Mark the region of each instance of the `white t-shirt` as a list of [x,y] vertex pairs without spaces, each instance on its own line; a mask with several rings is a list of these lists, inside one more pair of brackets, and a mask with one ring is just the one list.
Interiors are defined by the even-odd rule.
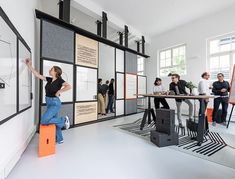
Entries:
[[164,87],[162,86],[164,85],[160,85],[158,86],[154,86],[153,89],[153,93],[160,92],[165,92],[166,91]]
[[198,90],[199,94],[211,95],[210,94],[210,85],[211,87],[209,80],[203,79],[199,82],[198,86]]

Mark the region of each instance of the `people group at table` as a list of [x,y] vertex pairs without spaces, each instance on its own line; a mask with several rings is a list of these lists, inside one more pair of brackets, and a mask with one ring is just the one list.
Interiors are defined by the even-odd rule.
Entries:
[[[217,81],[213,82],[212,86],[209,79],[211,75],[207,72],[203,72],[201,76],[201,80],[199,82],[197,87],[198,89],[198,95],[204,95],[208,96],[212,94],[216,96],[214,99],[212,118],[213,122],[212,125],[215,126],[216,124],[216,119],[220,104],[222,105],[222,111],[221,120],[223,121],[222,125],[226,125],[226,120],[228,105],[228,94],[230,90],[230,86],[229,82],[224,80],[224,74],[222,73],[218,73],[217,76]],[[170,77],[172,82],[169,85],[169,90],[165,89],[160,78],[156,78],[154,84],[153,90],[153,94],[157,94],[159,95],[163,94],[185,95],[189,95],[189,94],[185,88],[189,88],[189,82],[188,82],[184,80],[180,79],[180,75],[176,74],[169,74],[168,76]],[[177,116],[179,127],[183,127],[182,118],[182,103],[186,103],[188,105],[189,109],[189,120],[193,120],[193,103],[188,99],[175,99],[176,103],[177,112]],[[166,100],[165,98],[154,98],[155,109],[163,108],[168,109],[170,109],[169,105]],[[204,100],[205,108],[207,108],[209,100],[209,98]],[[200,114],[201,109],[199,107],[199,116]],[[207,122],[206,126],[207,130],[208,128]],[[162,104],[162,107],[160,107],[160,104]]]

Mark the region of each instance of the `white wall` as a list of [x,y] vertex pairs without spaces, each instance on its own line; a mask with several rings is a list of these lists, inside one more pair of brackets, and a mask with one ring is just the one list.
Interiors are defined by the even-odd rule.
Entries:
[[[186,51],[187,75],[180,77],[183,79],[193,81],[196,85],[200,79],[201,73],[207,70],[206,61],[206,40],[212,37],[235,31],[235,23],[233,23],[235,14],[235,7],[231,7],[220,12],[203,18],[172,30],[164,33],[158,36],[152,37],[151,41],[150,50],[150,54],[151,58],[146,62],[146,68],[148,79],[148,92],[152,92],[152,88],[154,80],[158,75],[158,70],[159,66],[158,59],[158,54],[159,50],[170,47],[176,45],[186,43]],[[168,88],[170,82],[170,78],[166,77],[162,78],[164,86]],[[176,108],[173,100],[170,104],[172,108]]]
[[[36,126],[35,127],[34,104],[33,100],[33,107],[30,109],[18,115],[2,125],[0,125],[0,142],[1,140],[0,149],[0,179],[1,179],[7,176],[12,168],[16,163],[27,146],[28,142],[30,141],[35,132]],[[34,9],[39,7],[38,0],[23,0],[19,1],[13,0],[0,0],[0,4],[3,9],[8,16],[11,21],[28,44],[32,51],[33,60],[35,56],[35,31],[36,33],[35,24],[35,16]],[[33,91],[35,90],[34,86],[35,82],[33,79]]]

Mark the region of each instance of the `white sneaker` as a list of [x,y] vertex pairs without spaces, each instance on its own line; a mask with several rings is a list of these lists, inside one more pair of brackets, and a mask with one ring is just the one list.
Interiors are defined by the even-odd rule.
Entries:
[[62,141],[56,143],[59,144],[63,144],[64,143],[63,139]]
[[65,128],[66,130],[70,128],[70,124],[69,117],[67,116],[65,116]]

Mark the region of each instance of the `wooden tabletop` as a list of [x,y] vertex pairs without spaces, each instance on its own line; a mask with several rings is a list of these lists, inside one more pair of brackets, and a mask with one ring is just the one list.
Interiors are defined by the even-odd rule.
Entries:
[[220,96],[208,95],[210,96],[206,95],[165,95],[149,94],[138,94],[138,96],[149,97],[163,98],[167,98],[182,99],[202,99],[215,98]]

